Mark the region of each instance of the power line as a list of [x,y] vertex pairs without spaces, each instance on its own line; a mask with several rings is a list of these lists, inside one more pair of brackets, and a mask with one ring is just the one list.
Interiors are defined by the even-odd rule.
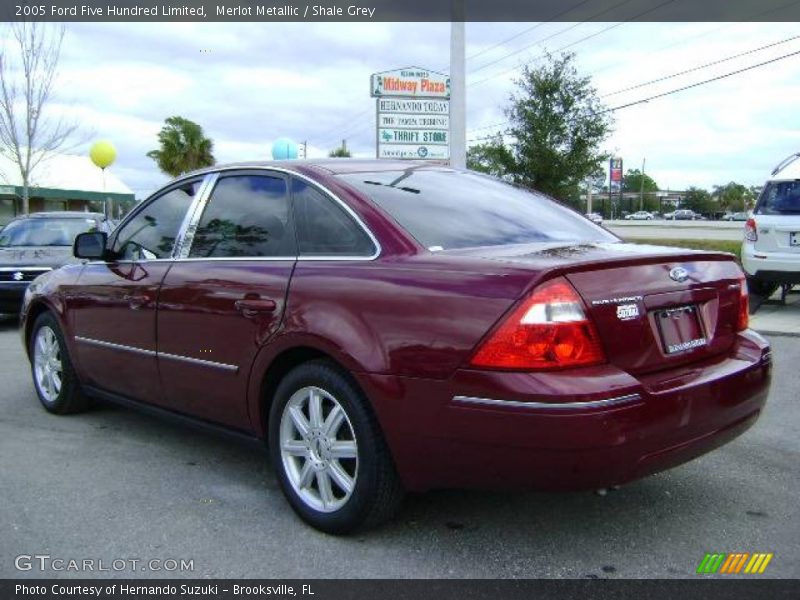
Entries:
[[[632,1],[633,0],[622,0],[622,1],[593,15],[585,20],[574,24],[562,30],[551,35],[533,42],[483,65],[470,72],[475,73],[495,64],[499,63],[528,49],[538,44],[542,43],[569,31],[589,21],[601,16],[606,13]],[[669,0],[670,3],[675,0]]]
[[[604,114],[617,111],[648,102],[698,87],[736,75],[756,69],[795,56],[800,55],[800,50],[781,56],[711,78],[662,93],[624,104],[604,109],[590,114],[597,115]],[[477,138],[473,138],[470,142],[487,140],[493,138],[496,134]],[[506,121],[496,125],[507,125],[511,121]],[[500,135],[510,135],[505,132]]]
[[594,114],[602,114],[619,110],[647,102],[701,86],[764,66],[795,56],[800,54],[800,50],[781,56],[718,76],[658,94],[639,100],[600,111]]
[[[665,1],[638,14],[624,21],[618,22],[559,48],[554,53],[562,52],[562,51],[614,29],[629,22],[637,19],[676,1],[677,0],[665,0]],[[494,74],[476,82],[467,83],[468,86],[479,85],[502,75],[518,70],[517,66]],[[537,42],[503,57],[500,61],[519,53],[539,42]],[[529,64],[544,59],[543,55],[529,61]],[[610,10],[628,2],[629,0],[624,0],[623,2],[614,6]],[[568,29],[574,28],[574,26]]]
[[[583,0],[582,2],[563,11],[557,14],[545,21],[540,22],[496,43],[491,46],[466,57],[466,62],[478,57],[506,44],[522,36],[547,24],[555,21],[561,17],[594,0]],[[443,71],[449,67],[442,67],[443,68],[439,69]]]
[[787,43],[800,38],[800,34],[766,45],[737,54],[720,59],[665,76],[648,81],[601,95],[601,98],[619,94],[651,85],[703,69],[720,64],[770,48]]

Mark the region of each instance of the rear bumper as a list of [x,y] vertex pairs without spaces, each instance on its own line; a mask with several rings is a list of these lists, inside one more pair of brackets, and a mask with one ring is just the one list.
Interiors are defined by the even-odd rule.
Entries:
[[773,281],[777,283],[800,283],[800,253],[776,252],[768,252],[756,251],[752,243],[745,243],[742,247],[742,265],[745,272],[749,275],[765,281]]
[[567,490],[588,489],[624,483],[681,464],[730,441],[751,426],[759,416],[767,397],[771,376],[770,345],[756,333],[749,331],[740,334],[729,356],[669,371],[635,377],[609,366],[578,369],[565,373],[536,374],[460,371],[447,383],[380,376],[359,376],[369,396],[373,398],[401,476],[408,489],[419,491],[440,487]]
[[8,313],[17,314],[20,312],[24,295],[31,282],[0,282],[0,313]]

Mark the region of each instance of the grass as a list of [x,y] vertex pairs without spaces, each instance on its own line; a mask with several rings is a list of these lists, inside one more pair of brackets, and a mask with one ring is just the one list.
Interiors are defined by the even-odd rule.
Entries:
[[625,240],[632,243],[658,245],[679,247],[702,250],[719,251],[728,252],[734,254],[740,262],[741,258],[741,241],[719,240],[693,239],[648,238],[633,238],[629,237]]

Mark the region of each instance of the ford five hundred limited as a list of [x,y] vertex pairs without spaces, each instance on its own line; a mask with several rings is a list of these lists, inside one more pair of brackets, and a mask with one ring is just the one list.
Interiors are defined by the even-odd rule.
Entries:
[[140,204],[110,235],[94,231],[77,236],[73,253],[84,260],[37,277],[26,293],[21,329],[39,399],[46,410],[60,415],[85,410],[92,398],[111,401],[244,434],[266,442],[284,495],[300,517],[325,532],[342,533],[373,526],[394,514],[405,491],[451,488],[578,490],[621,484],[681,464],[732,440],[757,421],[770,386],[770,346],[748,327],[748,295],[743,273],[730,254],[625,244],[609,232],[549,198],[476,173],[411,162],[328,160],[222,165],[179,178]]

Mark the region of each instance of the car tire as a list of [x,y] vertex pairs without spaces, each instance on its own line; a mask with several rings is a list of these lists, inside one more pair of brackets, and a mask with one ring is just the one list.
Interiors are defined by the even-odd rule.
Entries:
[[393,516],[402,502],[403,490],[387,445],[368,401],[347,374],[331,361],[315,360],[300,365],[287,374],[279,384],[270,410],[269,431],[270,454],[281,488],[293,509],[305,522],[324,532],[334,534],[346,534],[375,527]]
[[748,290],[750,294],[757,295],[764,299],[768,298],[776,291],[780,284],[773,282],[756,278],[758,277],[747,276],[746,278]]
[[80,384],[71,362],[61,329],[55,317],[49,312],[43,312],[34,322],[29,342],[29,354],[34,385],[38,397],[42,405],[48,412],[61,415],[83,412],[89,407],[89,400],[82,392]]

